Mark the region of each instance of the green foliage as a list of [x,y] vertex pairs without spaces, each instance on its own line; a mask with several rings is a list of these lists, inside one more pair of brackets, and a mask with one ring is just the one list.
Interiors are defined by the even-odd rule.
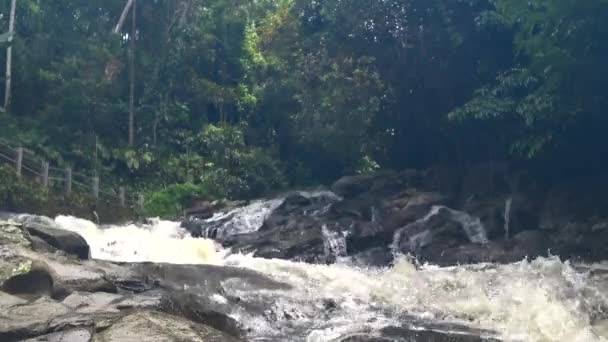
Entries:
[[[101,3],[84,0],[49,1],[19,0],[14,41],[13,100],[8,112],[0,112],[0,137],[27,147],[54,164],[100,175],[103,184],[127,186],[131,191],[158,193],[150,211],[170,215],[186,204],[187,193],[236,198],[260,196],[282,187],[330,181],[346,173],[369,173],[384,168],[424,167],[433,164],[523,158],[539,160],[559,156],[570,162],[584,155],[606,155],[608,148],[602,138],[607,127],[608,49],[608,0],[542,0],[523,2],[515,0],[389,0],[385,1],[343,0],[178,1],[166,0],[144,1],[138,4],[135,44],[136,146],[128,146],[130,22],[117,34],[111,33],[124,6],[124,0],[108,0]],[[9,1],[0,5],[0,11],[7,13]],[[6,20],[0,22],[0,33],[7,30]]]
[[184,184],[177,184],[169,186],[165,189],[148,194],[144,210],[144,214],[150,217],[172,218],[179,217],[184,209],[189,208],[193,200],[206,196],[206,193],[201,186],[190,183],[186,183]]
[[262,149],[249,147],[245,143],[242,127],[230,126],[221,127],[212,125],[208,125],[201,134],[199,141],[202,155],[207,156],[207,162],[203,164],[204,168],[201,173],[200,180],[204,188],[208,190],[210,194],[232,198],[249,198],[263,195],[273,189],[281,188],[284,184],[284,177],[278,162]]
[[[511,128],[508,132],[511,151],[529,158],[536,157],[553,147],[564,145],[584,147],[585,151],[598,151],[597,143],[580,140],[581,123],[589,130],[605,125],[606,121],[602,108],[608,103],[604,90],[608,84],[608,67],[605,62],[608,57],[608,49],[601,42],[608,39],[608,30],[604,24],[608,14],[608,1],[600,0],[582,2],[571,0],[543,0],[526,3],[510,0],[497,1],[498,16],[515,28],[515,48],[519,56],[519,67],[499,74],[496,81],[479,89],[472,100],[463,107],[450,114],[451,119],[466,120],[470,119],[495,121],[495,125]],[[513,123],[509,126],[503,126],[506,120]]]
[[28,182],[18,178],[13,168],[6,166],[0,166],[0,206],[3,210],[16,211],[25,210],[28,208],[40,208],[48,199],[48,190],[41,187],[36,184]]

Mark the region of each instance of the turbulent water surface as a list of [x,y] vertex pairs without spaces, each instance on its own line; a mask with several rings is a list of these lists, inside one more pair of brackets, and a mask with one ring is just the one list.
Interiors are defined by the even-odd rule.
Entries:
[[[258,258],[249,255],[233,254],[223,249],[212,240],[192,238],[174,222],[154,220],[147,225],[111,226],[98,227],[91,222],[71,217],[61,216],[56,218],[56,222],[66,229],[80,233],[91,246],[92,257],[105,260],[135,262],[146,261],[182,264],[209,264],[234,266],[255,270],[276,280],[290,284],[291,289],[235,293],[229,295],[267,297],[274,305],[273,315],[252,316],[246,312],[235,310],[232,316],[251,330],[250,339],[258,340],[330,341],[350,333],[401,324],[405,316],[414,316],[429,320],[462,324],[475,328],[496,332],[496,336],[506,341],[560,341],[587,342],[606,341],[608,323],[600,319],[608,305],[608,287],[601,274],[589,272],[589,268],[576,267],[557,258],[543,258],[506,265],[489,264],[441,268],[430,265],[416,266],[402,257],[390,268],[360,268],[349,265],[347,257],[335,265],[314,265],[289,261]],[[249,220],[241,217],[251,231],[251,223],[262,225],[259,219]],[[252,207],[242,215],[255,215]],[[342,252],[342,246],[327,245]],[[332,303],[331,313],[326,308],[328,302]],[[269,206],[257,205],[265,211]]]

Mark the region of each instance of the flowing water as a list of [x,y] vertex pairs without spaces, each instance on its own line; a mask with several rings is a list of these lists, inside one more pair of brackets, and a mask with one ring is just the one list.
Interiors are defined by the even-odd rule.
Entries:
[[[231,254],[209,239],[193,239],[174,222],[155,220],[146,225],[108,226],[100,227],[88,221],[60,215],[55,222],[64,228],[80,233],[90,245],[93,258],[131,262],[149,261],[182,264],[210,264],[240,267],[257,271],[273,279],[291,285],[290,289],[257,291],[250,293],[232,289],[234,296],[266,298],[273,303],[272,314],[257,316],[235,309],[232,316],[250,329],[250,339],[260,341],[333,341],[337,338],[360,331],[403,324],[405,317],[418,317],[425,320],[463,324],[469,327],[494,331],[504,341],[558,342],[606,342],[608,323],[599,319],[606,316],[603,310],[608,307],[607,289],[608,283],[601,276],[573,266],[554,257],[503,265],[488,264],[439,268],[431,265],[416,266],[402,257],[391,268],[360,268],[344,263],[329,265],[314,265],[289,261],[258,258],[249,255]],[[472,240],[485,241],[475,219],[452,212],[453,218],[473,227],[466,231]],[[343,254],[340,236],[326,229],[325,233],[331,238],[328,243],[329,252]],[[246,221],[249,229],[258,229],[262,222],[253,218]],[[239,215],[252,215],[261,214],[241,211]],[[331,310],[326,309],[330,302]]]
[[454,210],[447,207],[438,205],[432,207],[428,213],[422,218],[408,224],[395,232],[391,248],[395,256],[404,252],[404,242],[406,246],[405,250],[409,252],[415,252],[431,243],[434,237],[434,232],[427,228],[427,223],[434,217],[440,214],[442,211],[447,213],[449,219],[458,223],[471,243],[484,244],[488,242],[487,233],[480,219],[469,215],[465,212]]
[[505,201],[504,222],[505,239],[509,239],[510,235],[509,233],[510,227],[510,220],[512,204],[512,197],[510,197]]

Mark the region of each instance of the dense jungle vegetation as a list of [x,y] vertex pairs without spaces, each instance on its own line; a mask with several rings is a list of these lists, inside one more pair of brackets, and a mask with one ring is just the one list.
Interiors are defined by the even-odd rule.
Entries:
[[[61,0],[16,0],[15,37],[2,45],[12,47],[11,93],[0,116],[0,137],[14,145],[23,145],[57,164],[100,175],[104,185],[123,185],[149,193],[151,212],[162,212],[167,203],[186,202],[192,197],[252,198],[281,188],[322,184],[343,175],[381,170],[502,161],[518,162],[556,177],[606,172],[608,112],[608,0],[324,0]],[[0,2],[2,32],[8,32],[11,1]],[[117,24],[128,3],[132,3],[121,26]]]

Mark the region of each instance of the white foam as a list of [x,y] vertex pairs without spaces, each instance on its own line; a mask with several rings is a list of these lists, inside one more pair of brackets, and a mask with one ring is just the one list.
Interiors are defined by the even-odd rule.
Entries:
[[[592,322],[592,315],[601,315],[599,307],[608,307],[608,303],[587,273],[577,271],[569,264],[554,257],[503,265],[482,265],[443,267],[428,265],[417,268],[405,259],[399,259],[395,266],[388,269],[358,268],[344,264],[317,265],[281,260],[272,260],[237,254],[227,255],[210,240],[188,238],[177,223],[158,220],[147,226],[99,227],[88,221],[60,215],[55,221],[64,228],[80,233],[91,244],[93,258],[119,261],[147,261],[183,264],[191,263],[228,265],[255,270],[276,280],[291,285],[291,289],[269,290],[232,294],[244,298],[248,296],[263,297],[274,303],[275,317],[271,319],[261,316],[252,317],[246,312],[236,311],[232,314],[255,334],[283,336],[299,327],[309,333],[302,340],[327,341],[366,326],[376,328],[392,324],[399,324],[401,315],[410,314],[429,319],[459,323],[472,327],[497,331],[505,341],[547,342],[606,342],[606,322]],[[318,304],[329,298],[336,304],[331,315],[324,315],[325,310]]]
[[122,226],[112,226],[98,227],[93,222],[69,216],[58,216],[54,221],[64,229],[78,233],[83,236],[91,248],[91,254],[93,258],[112,261],[133,262],[162,262],[178,264],[221,264],[223,256],[219,248],[214,241],[206,239],[196,239],[189,236],[179,227],[179,223],[159,220],[153,220],[152,224],[144,226],[137,226],[133,224]]

